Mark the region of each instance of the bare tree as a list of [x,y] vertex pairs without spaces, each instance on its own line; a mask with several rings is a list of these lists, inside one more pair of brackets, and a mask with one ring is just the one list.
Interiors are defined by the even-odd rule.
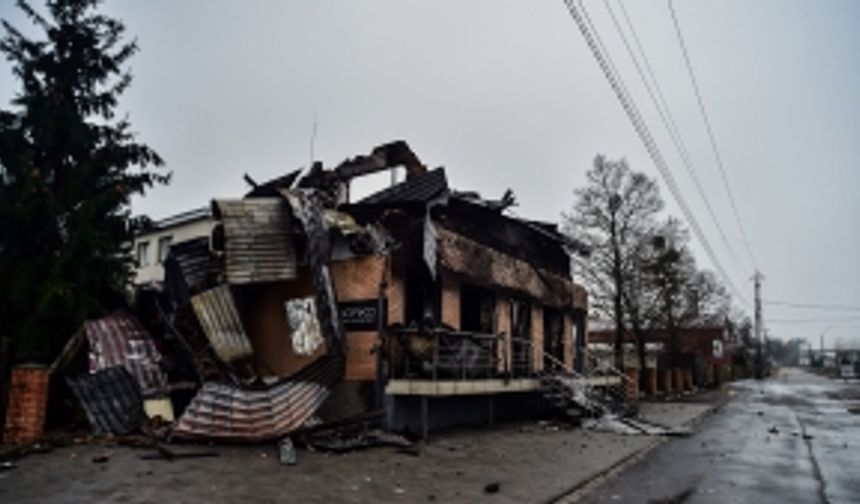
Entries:
[[[639,256],[644,238],[650,235],[658,213],[663,207],[656,182],[645,175],[631,170],[625,160],[611,161],[602,156],[596,156],[592,169],[586,173],[587,186],[576,190],[573,211],[565,216],[565,230],[589,246],[592,252],[588,257],[574,259],[581,263],[579,268],[589,289],[592,306],[596,314],[613,319],[615,324],[615,363],[618,368],[624,369],[624,340],[626,321],[631,319],[628,309],[638,306],[640,278],[635,276],[640,266]],[[632,320],[639,320],[638,313]]]

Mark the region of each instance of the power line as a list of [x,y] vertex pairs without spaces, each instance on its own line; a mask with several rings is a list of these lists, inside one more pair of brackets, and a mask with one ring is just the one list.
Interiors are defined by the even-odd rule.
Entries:
[[747,270],[741,262],[730,243],[716,215],[699,178],[670,110],[667,105],[660,85],[655,75],[636,31],[622,2],[618,2],[621,8],[627,25],[631,32],[653,86],[649,82],[619,22],[609,0],[604,0],[604,4],[632,62],[653,104],[657,110],[660,119],[682,160],[688,174],[693,181],[698,194],[702,200],[711,219],[714,224],[723,243],[736,265],[740,267],[741,273]]
[[774,319],[768,319],[767,323],[802,324],[837,324],[843,322],[860,322],[860,316],[854,317],[832,318],[796,318]]
[[757,264],[748,240],[747,235],[738,211],[735,199],[724,168],[721,155],[716,142],[715,136],[712,129],[711,124],[692,65],[687,48],[673,4],[673,0],[668,0],[668,5],[685,62],[695,93],[699,107],[708,135],[711,146],[714,153],[724,186],[728,195],[735,219],[738,226],[747,252],[755,268],[757,268]]
[[578,9],[573,0],[564,0],[570,14],[584,38],[588,46],[628,117],[651,158],[667,185],[671,194],[677,203],[698,240],[705,250],[716,270],[735,294],[744,304],[749,305],[745,297],[732,281],[719,261],[683,197],[664,159],[634,101],[627,91],[622,79],[615,69],[610,56],[603,46],[598,33],[590,19],[584,6],[581,2]]
[[592,21],[584,4],[579,0],[579,6],[582,11],[582,17],[571,0],[565,0],[569,10],[580,29],[606,77],[615,92],[641,140],[660,173],[698,240],[705,250],[719,274],[744,304],[749,305],[745,297],[735,285],[719,261],[679,188],[664,158],[636,104],[629,92],[608,51],[603,43],[598,30]]
[[784,301],[767,300],[763,303],[770,305],[806,309],[815,309],[839,311],[860,311],[860,306],[843,305],[833,304],[821,304],[799,303]]

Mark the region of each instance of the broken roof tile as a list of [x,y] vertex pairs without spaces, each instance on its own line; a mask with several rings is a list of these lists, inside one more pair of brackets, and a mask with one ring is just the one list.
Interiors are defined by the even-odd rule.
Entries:
[[448,190],[448,184],[444,169],[440,167],[435,169],[409,177],[404,181],[366,197],[357,203],[361,204],[374,205],[395,204],[426,203],[444,195]]

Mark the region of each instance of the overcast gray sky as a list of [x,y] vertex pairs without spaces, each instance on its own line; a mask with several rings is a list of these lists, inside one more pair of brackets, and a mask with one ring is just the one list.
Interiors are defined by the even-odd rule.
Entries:
[[[238,196],[244,191],[243,172],[261,180],[307,164],[314,113],[317,118],[316,158],[330,165],[392,139],[406,139],[427,165],[444,165],[454,186],[497,197],[509,186],[518,195],[520,215],[555,221],[572,204],[572,194],[597,153],[626,158],[634,168],[660,178],[561,0],[419,2],[415,1],[313,2],[197,0],[109,0],[102,9],[122,19],[142,49],[131,62],[135,79],[123,102],[140,137],[163,156],[174,176],[172,184],[135,201],[135,211],[157,218],[207,203],[213,197]],[[734,0],[730,1],[676,0],[676,9],[728,175],[758,265],[765,275],[764,296],[772,300],[860,305],[860,57],[860,2],[849,0]],[[732,260],[644,91],[602,0],[585,4],[715,252],[737,286],[752,299],[751,271],[712,153],[665,1],[625,1],[713,207],[743,267]],[[829,321],[769,325],[771,332],[784,338],[800,336],[813,340],[837,318],[858,317],[829,331],[828,341],[847,340],[860,333],[860,312],[835,312],[764,306],[768,319],[825,319]],[[0,97],[4,107],[17,87],[5,63],[0,66]],[[23,27],[21,16],[8,1],[0,3],[0,16]],[[668,212],[681,215],[661,179]],[[709,268],[709,261],[696,244],[700,264]]]

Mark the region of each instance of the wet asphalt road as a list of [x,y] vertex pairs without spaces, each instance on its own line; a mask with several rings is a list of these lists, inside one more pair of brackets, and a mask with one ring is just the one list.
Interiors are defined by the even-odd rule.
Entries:
[[669,441],[656,448],[643,459],[600,486],[581,501],[591,503],[730,503],[860,503],[860,381],[848,383],[816,376],[800,370],[782,370],[778,377],[763,381],[746,381],[733,384],[734,400],[699,424],[694,435]]

